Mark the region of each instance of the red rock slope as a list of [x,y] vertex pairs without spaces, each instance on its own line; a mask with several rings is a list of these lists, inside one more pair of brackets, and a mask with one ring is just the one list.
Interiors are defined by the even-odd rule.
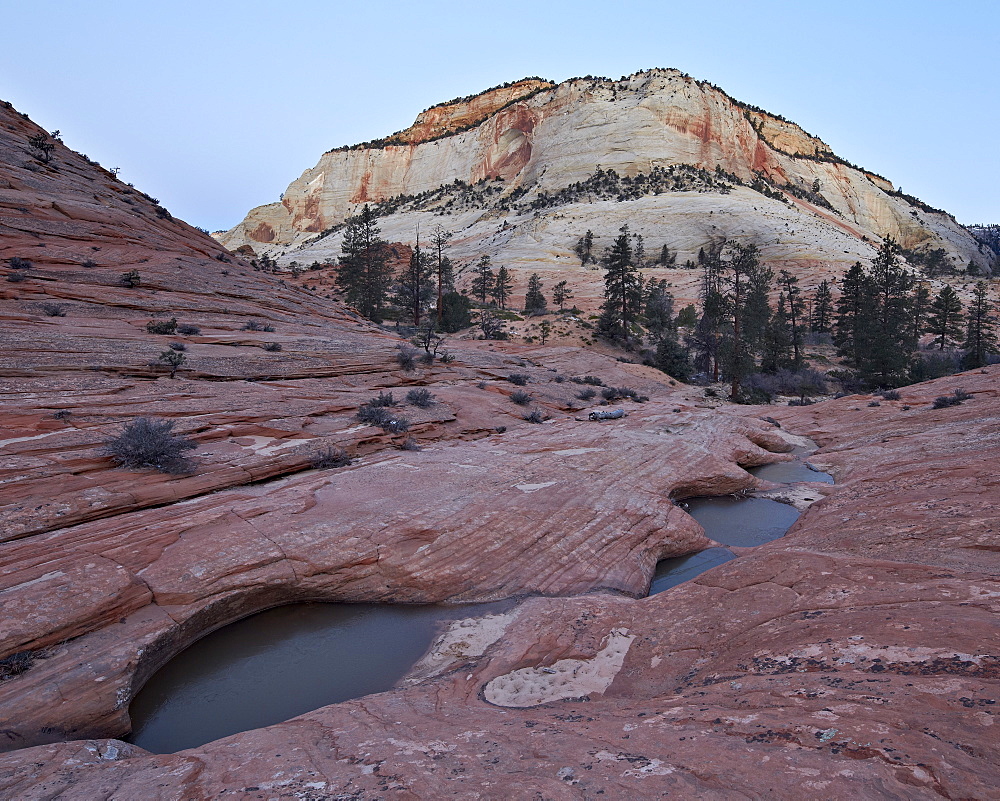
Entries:
[[[28,650],[34,660],[29,670],[0,684],[0,733],[11,752],[0,759],[0,795],[13,798],[632,798],[659,797],[986,798],[997,782],[997,484],[988,456],[1000,436],[997,368],[903,390],[903,400],[868,408],[868,399],[847,398],[804,409],[767,409],[790,431],[816,436],[838,481],[783,540],[751,551],[675,590],[639,601],[656,558],[705,546],[700,530],[667,496],[730,492],[756,483],[739,466],[773,461],[787,446],[759,410],[714,410],[641,369],[573,349],[461,346],[453,363],[400,371],[393,339],[329,303],[233,262],[216,261],[211,242],[135,197],[135,214],[114,180],[59,146],[50,167],[34,165],[23,144],[37,129],[8,111],[0,113],[3,257],[32,258],[26,281],[4,284],[0,462],[5,542],[0,545],[0,658]],[[409,601],[584,593],[531,599],[506,616],[458,630],[402,689],[334,706],[174,755],[154,756],[110,738],[128,730],[127,703],[149,674],[198,635],[255,610],[297,599]],[[125,421],[140,413],[167,417],[198,441],[196,474],[184,477],[116,470],[97,449]],[[352,414],[374,391],[430,387],[439,399],[428,411],[405,407],[423,451],[400,451],[401,439],[357,424]],[[652,396],[608,426],[583,421],[569,376],[589,373]],[[176,380],[147,365],[171,339],[144,330],[151,315],[200,325]],[[524,422],[504,375],[526,372],[534,402],[553,418],[541,427]],[[348,469],[312,471],[311,456],[336,443],[360,457]],[[965,405],[932,411],[931,399],[960,385],[974,396]],[[139,289],[119,287],[116,276],[134,267],[143,275]],[[65,318],[36,313],[43,301],[65,304]],[[247,319],[275,326],[275,332],[242,331]]]

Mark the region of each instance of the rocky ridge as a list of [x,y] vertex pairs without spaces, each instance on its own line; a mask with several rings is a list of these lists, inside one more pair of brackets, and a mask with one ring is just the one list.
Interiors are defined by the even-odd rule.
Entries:
[[[943,247],[960,268],[972,260],[987,269],[995,257],[950,216],[897,192],[889,181],[837,158],[826,144],[789,121],[734,100],[719,89],[673,70],[650,70],[615,81],[597,78],[572,79],[555,86],[531,84],[524,98],[503,94],[506,103],[467,130],[439,134],[420,120],[408,132],[371,145],[330,151],[286,189],[281,202],[256,208],[236,227],[217,236],[231,249],[248,244],[258,253],[283,254],[280,263],[330,260],[339,254],[338,226],[365,203],[376,204],[389,240],[412,242],[416,228],[429,232],[436,223],[455,233],[455,256],[466,260],[485,252],[497,262],[559,280],[579,272],[572,247],[585,230],[592,229],[603,247],[625,222],[645,237],[649,250],[667,244],[682,263],[704,246],[727,237],[758,242],[768,262],[792,269],[808,279],[840,274],[851,262],[872,258],[872,242],[890,235],[908,249]],[[450,118],[477,120],[491,93],[438,109]],[[656,185],[655,172],[669,169],[703,171],[707,179]],[[603,194],[593,180],[602,170],[622,180]]]

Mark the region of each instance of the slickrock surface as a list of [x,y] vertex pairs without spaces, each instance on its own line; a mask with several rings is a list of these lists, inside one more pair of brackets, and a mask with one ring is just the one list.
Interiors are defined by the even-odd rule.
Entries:
[[[996,478],[982,457],[1000,436],[997,368],[905,389],[904,401],[870,409],[854,397],[806,409],[770,409],[788,425],[806,427],[824,446],[812,460],[833,469],[839,483],[787,535],[667,592],[640,601],[606,594],[528,600],[511,613],[459,626],[409,687],[316,711],[275,727],[244,733],[174,755],[151,756],[118,741],[98,740],[28,748],[0,759],[4,791],[17,797],[284,798],[649,798],[672,792],[680,797],[989,798],[995,793],[999,741],[994,727],[1000,665],[995,633],[998,590]],[[930,401],[959,381],[974,397],[961,406],[930,412]]]
[[[908,248],[943,247],[963,269],[971,258],[986,269],[994,259],[952,217],[909,202],[888,180],[842,161],[820,140],[788,121],[736,101],[716,87],[673,70],[644,71],[617,81],[600,78],[571,79],[555,86],[529,81],[426,111],[411,128],[382,142],[328,151],[285,190],[281,202],[254,208],[236,227],[218,236],[230,249],[250,245],[257,253],[286,254],[279,262],[327,260],[339,254],[340,234],[317,238],[368,203],[385,203],[382,224],[391,241],[412,242],[416,228],[429,233],[437,223],[455,234],[453,256],[472,260],[485,252],[518,274],[537,270],[545,280],[586,283],[572,248],[588,228],[595,233],[598,254],[609,245],[623,223],[644,236],[651,260],[666,243],[682,264],[709,243],[727,238],[758,243],[770,264],[796,271],[811,286],[823,278],[839,275],[853,262],[873,257],[872,242],[889,235]],[[684,191],[650,191],[638,200],[605,199],[590,189],[556,203],[535,201],[589,179],[600,167],[630,178],[675,165],[692,165],[716,175],[717,167],[747,183],[729,191],[697,181]],[[783,202],[748,187],[761,175],[775,188],[792,185],[798,193],[782,190]],[[401,202],[393,198],[436,192],[436,198]],[[809,194],[818,181],[821,199]]]

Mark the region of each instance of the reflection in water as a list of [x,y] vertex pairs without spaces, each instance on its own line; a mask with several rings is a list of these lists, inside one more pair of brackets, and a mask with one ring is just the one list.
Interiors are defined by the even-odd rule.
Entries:
[[428,649],[440,621],[483,615],[511,606],[510,602],[464,606],[345,604],[296,604],[269,610],[222,628],[192,645],[157,672],[137,695],[130,708],[134,732],[128,740],[143,748],[161,754],[196,746],[241,731],[277,723],[322,706],[390,689]]
[[680,557],[670,558],[662,560],[657,564],[656,571],[649,590],[650,595],[658,593],[691,579],[711,568],[736,558],[734,554],[726,548],[714,547],[700,552]]
[[793,461],[789,462],[778,462],[750,469],[749,472],[758,478],[777,483],[812,482],[827,483],[831,484],[835,481],[830,474],[819,471],[809,466],[807,462]]
[[769,499],[725,496],[706,498],[695,498],[688,502],[688,513],[700,523],[709,537],[725,545],[746,547],[759,545],[783,536],[799,516],[799,512],[793,506]]

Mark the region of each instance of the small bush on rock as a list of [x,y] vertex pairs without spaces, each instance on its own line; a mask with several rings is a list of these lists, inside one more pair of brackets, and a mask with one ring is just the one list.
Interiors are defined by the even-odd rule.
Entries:
[[412,389],[406,394],[406,402],[419,408],[428,408],[434,403],[434,395],[427,389]]
[[44,315],[51,317],[65,317],[66,315],[65,307],[63,305],[56,303],[40,303],[39,308]]
[[932,408],[937,409],[945,408],[959,405],[965,401],[972,398],[971,394],[962,389],[956,389],[951,396],[939,396],[933,401]]
[[130,469],[153,469],[170,474],[184,474],[193,472],[193,465],[184,455],[185,451],[196,448],[197,444],[184,437],[172,433],[173,421],[141,417],[126,424],[118,435],[105,445],[102,452],[113,460],[118,466]]
[[517,390],[510,395],[510,400],[519,405],[527,405],[532,399],[530,394],[523,390]]
[[538,409],[532,411],[523,417],[524,420],[530,423],[536,424],[540,424],[544,422],[546,418],[544,414]]
[[576,393],[576,398],[580,400],[587,401],[592,400],[596,395],[596,390],[591,387],[587,387]]
[[343,448],[336,447],[332,447],[319,452],[312,457],[312,466],[317,469],[327,469],[343,467],[351,464],[352,459]]
[[8,259],[9,267],[14,270],[22,271],[31,269],[33,267],[33,263],[28,259],[20,257],[12,257]]
[[525,386],[529,380],[529,375],[517,373],[513,373],[507,376],[508,381],[518,386]]
[[263,332],[274,332],[275,328],[271,325],[262,323],[253,320],[249,320],[242,326],[242,330],[246,331]]
[[176,318],[172,318],[168,321],[160,320],[161,321],[153,320],[147,323],[146,328],[147,332],[151,334],[168,335],[174,335],[177,331],[177,322]]
[[176,327],[176,333],[185,336],[191,336],[200,334],[200,328],[197,326],[189,324],[181,324]]
[[141,285],[141,276],[137,270],[134,269],[123,273],[119,277],[119,281],[121,285],[130,288],[135,288]]
[[277,342],[268,342],[263,344],[262,348],[266,351],[271,352],[277,352],[282,350],[282,345]]

